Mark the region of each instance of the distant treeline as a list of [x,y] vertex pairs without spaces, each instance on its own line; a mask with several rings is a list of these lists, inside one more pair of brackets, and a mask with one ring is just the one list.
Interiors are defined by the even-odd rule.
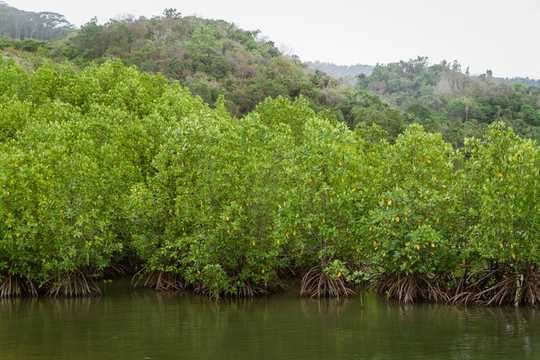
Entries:
[[320,71],[337,78],[354,79],[360,75],[369,75],[373,72],[374,66],[368,65],[356,64],[358,65],[338,65],[330,63],[324,62],[314,61],[316,62],[307,62],[306,64],[309,68]]
[[26,39],[47,40],[62,37],[73,28],[73,27],[63,15],[52,12],[33,12],[20,10],[10,6],[6,2],[0,1],[0,34],[15,39]]
[[525,78],[521,77],[516,77],[514,78],[501,78],[500,80],[505,82],[509,82],[515,84],[520,84],[528,86],[540,87],[540,80],[538,79],[533,79],[526,77]]

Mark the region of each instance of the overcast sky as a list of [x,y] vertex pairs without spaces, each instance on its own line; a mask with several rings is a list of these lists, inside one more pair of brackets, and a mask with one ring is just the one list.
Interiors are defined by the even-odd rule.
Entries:
[[496,76],[525,76],[540,78],[540,47],[538,41],[540,33],[540,0],[334,0],[330,1],[310,0],[267,0],[263,1],[235,0],[152,0],[148,1],[126,0],[92,0],[88,1],[68,0],[6,0],[10,5],[27,10],[47,10],[65,14],[71,22],[81,25],[96,15],[101,22],[121,14],[128,14],[149,16],[160,14],[164,8],[176,8],[184,14],[223,19],[235,23],[242,28],[250,30],[258,29],[268,38],[291,49],[304,60],[318,60],[344,64],[370,64],[383,63],[412,58],[420,55],[430,57],[434,62],[457,59],[465,66],[470,66],[473,73],[480,73],[491,68]]

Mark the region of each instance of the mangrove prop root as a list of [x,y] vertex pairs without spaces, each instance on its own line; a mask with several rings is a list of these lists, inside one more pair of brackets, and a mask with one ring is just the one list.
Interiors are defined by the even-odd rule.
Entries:
[[378,278],[376,282],[376,290],[378,294],[405,304],[411,304],[420,301],[426,301],[438,303],[447,303],[451,300],[443,280],[436,278],[431,278],[421,275],[410,275],[406,276],[392,275],[385,275]]
[[133,285],[137,287],[141,286],[163,292],[171,292],[180,291],[185,289],[185,285],[177,276],[173,275],[163,272],[156,271],[152,272],[147,272],[143,270],[135,275],[133,279]]
[[527,305],[535,306],[540,304],[540,272],[535,268],[531,268],[521,273],[517,273],[506,272],[499,270],[494,270],[482,273],[474,274],[463,280],[464,286],[458,288],[455,294],[451,300],[452,304],[473,304],[491,306],[514,305],[514,306]]
[[241,286],[239,288],[237,294],[238,297],[244,298],[248,298],[260,295],[268,294],[269,292],[270,291],[266,288],[260,287],[253,287],[251,283],[246,282]]
[[321,267],[317,266],[309,270],[303,277],[301,284],[301,290],[300,292],[301,296],[319,297],[333,297],[338,298],[344,296],[350,296],[354,294],[354,291],[348,287],[344,279],[340,278],[334,279],[326,274]]
[[8,276],[0,285],[0,298],[4,298],[19,297],[23,296],[28,297],[38,297],[38,291],[36,287],[32,281],[12,276]]
[[81,272],[73,272],[53,280],[46,285],[47,289],[46,294],[52,297],[81,297],[101,295],[101,289],[94,280],[89,278]]
[[245,283],[237,289],[237,296],[243,298],[250,298],[260,293],[261,292],[257,289],[253,288],[251,284],[247,283]]

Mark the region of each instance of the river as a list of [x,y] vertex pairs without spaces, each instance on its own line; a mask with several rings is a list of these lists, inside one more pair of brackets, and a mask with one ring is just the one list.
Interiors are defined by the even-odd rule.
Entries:
[[190,295],[159,294],[145,290],[129,290],[128,286],[113,285],[101,298],[80,299],[0,300],[0,360],[50,359],[67,360],[91,359],[96,360],[150,360],[154,359],[247,360],[279,359],[284,360],[348,359],[353,360],[413,360],[462,359],[487,360],[540,359],[540,314],[535,309],[491,308],[472,308],[426,305],[404,306],[389,303],[370,294],[344,300],[327,300],[300,299],[294,294],[288,293],[249,300],[229,300],[218,302]]

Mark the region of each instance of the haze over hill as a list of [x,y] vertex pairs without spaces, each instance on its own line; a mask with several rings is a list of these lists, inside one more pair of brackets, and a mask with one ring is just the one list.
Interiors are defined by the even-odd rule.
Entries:
[[354,83],[359,74],[369,75],[373,72],[374,66],[370,65],[364,65],[360,64],[352,65],[339,65],[326,62],[315,61],[313,62],[306,62],[306,64],[309,68],[320,71],[339,79],[343,79],[350,83]]

